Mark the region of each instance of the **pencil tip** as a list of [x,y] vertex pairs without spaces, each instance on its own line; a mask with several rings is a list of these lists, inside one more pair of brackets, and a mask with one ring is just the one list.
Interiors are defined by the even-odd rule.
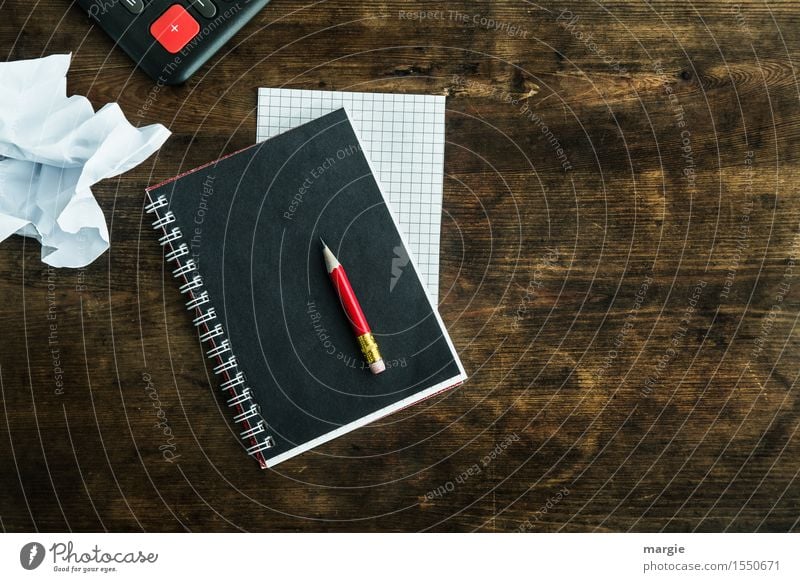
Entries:
[[325,243],[320,237],[320,240],[323,246],[322,252],[328,273],[331,273],[335,268],[339,266],[339,262]]

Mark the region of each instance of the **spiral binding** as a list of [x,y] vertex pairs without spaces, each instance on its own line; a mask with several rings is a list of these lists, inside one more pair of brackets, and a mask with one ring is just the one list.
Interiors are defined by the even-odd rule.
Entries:
[[220,390],[228,395],[227,405],[235,410],[234,422],[241,425],[240,438],[247,443],[247,453],[257,458],[265,467],[267,465],[262,453],[276,445],[273,437],[269,434],[259,406],[252,398],[252,391],[246,384],[246,377],[239,367],[230,342],[217,318],[216,310],[210,306],[210,295],[203,288],[203,282],[194,259],[187,258],[191,251],[185,242],[179,242],[183,237],[180,228],[172,225],[177,219],[169,209],[160,215],[159,210],[168,206],[168,200],[163,195],[152,201],[148,192],[149,204],[145,206],[146,214],[154,214],[153,229],[163,231],[159,242],[166,252],[164,260],[175,265],[172,275],[182,283],[179,288],[181,293],[187,296],[186,307],[194,315],[193,322],[198,331],[200,341],[207,346],[206,356],[217,364],[213,367],[213,373],[221,379]]

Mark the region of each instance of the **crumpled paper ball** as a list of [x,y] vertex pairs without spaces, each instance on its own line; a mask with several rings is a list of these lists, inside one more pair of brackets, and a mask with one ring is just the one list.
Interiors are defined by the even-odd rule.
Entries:
[[14,233],[34,238],[42,244],[41,258],[44,262],[55,267],[84,267],[109,248],[109,236],[104,216],[91,191],[91,186],[101,180],[122,174],[142,162],[159,149],[171,133],[160,124],[137,128],[130,124],[116,103],[108,104],[96,112],[84,96],[66,96],[66,76],[71,60],[71,53],[35,59],[0,63],[0,243]]

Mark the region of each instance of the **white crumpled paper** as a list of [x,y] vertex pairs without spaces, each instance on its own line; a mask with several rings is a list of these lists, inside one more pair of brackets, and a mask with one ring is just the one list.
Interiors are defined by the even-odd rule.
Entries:
[[90,189],[98,181],[121,174],[136,166],[156,151],[171,134],[162,124],[136,128],[129,123],[116,103],[108,104],[95,113],[87,98],[80,96],[66,97],[66,74],[70,64],[71,54],[12,62],[0,62],[0,242],[15,233],[37,239],[42,245],[41,257],[44,262],[55,267],[82,267],[90,263],[109,247],[109,238],[104,216]]

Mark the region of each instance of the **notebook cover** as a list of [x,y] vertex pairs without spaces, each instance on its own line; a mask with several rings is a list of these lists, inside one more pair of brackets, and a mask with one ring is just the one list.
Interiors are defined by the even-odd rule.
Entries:
[[[215,318],[202,324],[201,330],[221,322],[237,363],[260,410],[274,445],[260,454],[268,467],[465,380],[463,367],[436,309],[432,304],[344,108],[147,190],[151,201],[163,196],[169,204],[158,215],[171,211],[178,226],[215,311]],[[369,372],[326,272],[319,240],[322,236],[346,270],[379,345],[388,369],[377,377]]]

